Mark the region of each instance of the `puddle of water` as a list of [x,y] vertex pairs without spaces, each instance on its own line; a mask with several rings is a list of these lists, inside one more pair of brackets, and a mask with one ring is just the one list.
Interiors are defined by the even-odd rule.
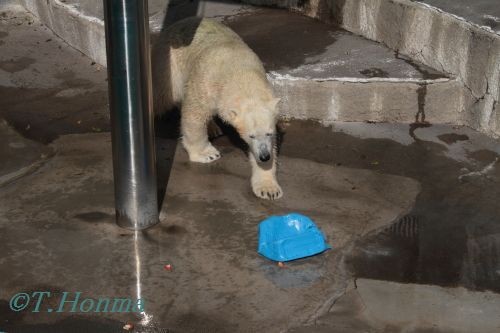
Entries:
[[396,58],[402,60],[411,66],[418,72],[421,74],[423,79],[426,80],[433,80],[438,79],[443,77],[443,74],[429,67],[427,67],[421,64],[416,63],[409,58],[406,57],[402,55],[396,50],[394,53]]
[[27,138],[44,143],[49,143],[61,135],[67,134],[109,131],[109,113],[107,107],[107,91],[95,91],[69,97],[58,97],[57,94],[67,86],[61,86],[60,88],[48,89],[39,89],[0,87],[0,99],[2,103],[0,110],[0,116],[4,119],[20,133]]
[[10,73],[13,73],[21,71],[27,68],[32,64],[36,62],[35,59],[28,57],[20,57],[20,58],[3,61],[0,62],[0,69]]
[[390,77],[389,76],[389,74],[385,71],[381,69],[377,68],[370,68],[368,69],[367,69],[360,71],[361,74],[369,78],[379,77],[384,78]]
[[[420,139],[406,146],[388,139],[362,139],[316,126],[308,122],[296,122],[286,128],[281,149],[283,155],[310,159],[321,163],[340,164],[346,167],[371,169],[379,172],[404,176],[418,180],[423,188],[410,214],[388,228],[359,240],[355,250],[349,257],[348,261],[354,276],[392,281],[447,286],[461,286],[474,290],[491,290],[500,293],[500,204],[498,206],[500,170],[495,166],[487,173],[458,181],[465,168],[474,170],[478,167],[446,156],[447,145]],[[480,165],[488,165],[497,158],[499,154],[479,148],[469,155]]]
[[469,137],[467,135],[463,134],[450,133],[446,133],[446,134],[439,135],[438,138],[439,139],[449,145],[453,144],[459,141],[465,141],[469,140]]

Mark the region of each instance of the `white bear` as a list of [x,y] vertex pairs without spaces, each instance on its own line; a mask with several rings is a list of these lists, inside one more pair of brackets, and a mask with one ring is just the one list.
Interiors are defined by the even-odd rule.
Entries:
[[283,192],[276,179],[276,150],[275,150],[277,107],[279,99],[275,98],[270,84],[267,80],[264,68],[258,57],[241,39],[236,33],[224,25],[213,20],[193,17],[177,22],[161,33],[155,44],[153,54],[153,83],[155,112],[159,113],[176,106],[181,106],[181,127],[182,141],[191,161],[203,163],[213,162],[221,157],[220,152],[208,141],[207,124],[216,116],[233,126],[249,147],[249,158],[252,168],[251,184],[254,194],[258,197],[272,200],[280,198]]

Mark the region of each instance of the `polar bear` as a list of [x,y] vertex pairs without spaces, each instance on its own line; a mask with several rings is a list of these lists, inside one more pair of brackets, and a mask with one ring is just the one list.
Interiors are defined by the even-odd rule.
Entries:
[[272,200],[280,198],[283,192],[276,178],[276,120],[278,113],[277,105],[280,99],[274,97],[270,84],[267,80],[264,68],[258,57],[241,39],[236,33],[224,25],[213,20],[193,17],[177,22],[162,32],[155,43],[153,50],[153,83],[155,112],[158,114],[176,106],[181,108],[181,127],[182,143],[192,162],[209,163],[221,158],[221,153],[208,141],[207,126],[216,114],[220,119],[234,127],[249,147],[249,158],[252,169],[251,184],[254,194],[258,197]]

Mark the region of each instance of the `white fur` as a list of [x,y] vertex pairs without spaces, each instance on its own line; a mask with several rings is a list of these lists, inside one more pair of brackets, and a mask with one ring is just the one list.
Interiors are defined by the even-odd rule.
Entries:
[[[215,21],[207,19],[189,18],[172,25],[160,35],[153,51],[153,82],[155,94],[155,112],[159,113],[176,106],[181,106],[181,123],[182,143],[189,155],[190,160],[194,162],[209,163],[221,157],[219,151],[208,141],[207,124],[216,115],[234,127],[250,147],[249,157],[252,168],[251,186],[256,196],[267,199],[276,199],[282,197],[282,191],[276,179],[276,155],[273,146],[277,113],[277,100],[273,95],[262,64],[254,52],[229,28]],[[271,160],[263,164],[257,161],[263,152],[270,152]]]

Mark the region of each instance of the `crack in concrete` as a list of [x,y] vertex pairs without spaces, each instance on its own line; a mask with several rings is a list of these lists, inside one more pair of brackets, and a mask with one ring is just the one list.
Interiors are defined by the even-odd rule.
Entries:
[[0,176],[0,188],[7,185],[12,183],[34,173],[43,166],[56,155],[55,151],[48,155],[42,154],[40,159],[27,166],[21,168],[15,171],[5,175]]

